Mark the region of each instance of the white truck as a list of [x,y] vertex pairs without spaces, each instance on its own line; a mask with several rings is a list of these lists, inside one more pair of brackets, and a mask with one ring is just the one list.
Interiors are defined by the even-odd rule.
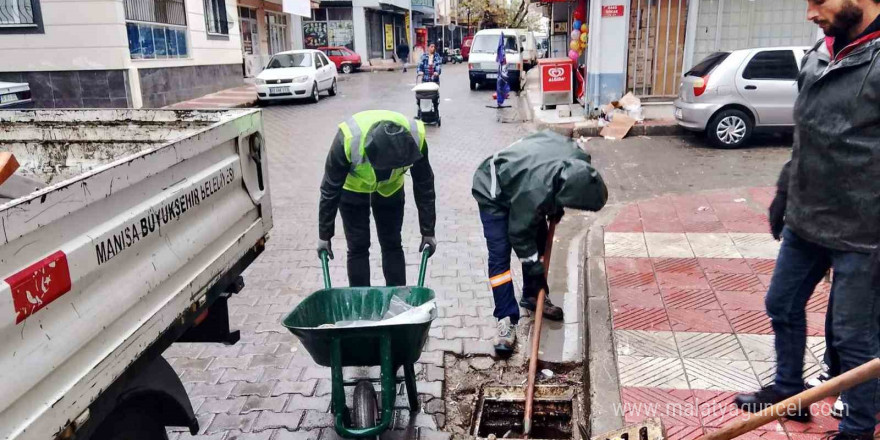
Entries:
[[185,389],[161,353],[174,342],[220,342],[234,345],[239,335],[229,327],[227,298],[243,288],[242,271],[262,252],[272,223],[266,156],[260,110],[185,111],[163,110],[30,110],[0,112],[0,151],[13,153],[21,167],[0,186],[0,342],[0,439],[165,439],[165,426],[185,426],[195,433],[199,427]]

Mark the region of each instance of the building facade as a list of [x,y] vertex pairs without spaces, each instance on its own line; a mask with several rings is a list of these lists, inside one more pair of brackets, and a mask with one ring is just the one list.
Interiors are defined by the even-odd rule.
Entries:
[[[585,59],[587,74],[587,99],[592,109],[617,99],[629,90],[642,97],[672,100],[677,93],[681,75],[712,52],[758,47],[791,46],[812,46],[820,36],[818,28],[806,19],[806,2],[799,0],[591,0],[587,2],[589,41]],[[575,2],[553,3],[554,16],[551,31],[551,53],[562,57],[566,52],[571,21],[565,15]]]
[[295,30],[301,26],[300,17],[283,12],[282,0],[238,0],[238,14],[241,49],[243,60],[245,77],[251,77],[256,76],[268,62],[271,56],[279,52],[302,48],[302,43],[294,38],[299,34]]
[[238,21],[236,3],[224,0],[73,0],[59,1],[27,0],[5,0],[0,6],[0,80],[29,83],[36,106],[55,108],[98,107],[160,107],[243,84],[240,32],[233,28]]

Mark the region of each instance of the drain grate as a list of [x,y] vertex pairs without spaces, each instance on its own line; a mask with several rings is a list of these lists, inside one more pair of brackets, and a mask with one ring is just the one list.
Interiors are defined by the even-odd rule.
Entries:
[[[525,409],[525,398],[523,389],[518,387],[485,387],[477,412],[474,435],[479,438],[489,438],[493,436],[499,439],[505,438],[518,439],[523,438],[523,421]],[[533,425],[530,439],[541,440],[569,440],[573,438],[573,429],[577,412],[574,406],[574,394],[569,387],[551,386],[536,386],[533,410]]]

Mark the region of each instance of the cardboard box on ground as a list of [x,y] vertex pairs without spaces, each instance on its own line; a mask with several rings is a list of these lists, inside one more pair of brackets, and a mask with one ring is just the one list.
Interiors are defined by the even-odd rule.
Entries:
[[599,135],[610,140],[619,140],[625,138],[628,133],[635,124],[644,120],[640,99],[629,92],[619,100],[601,107],[601,116],[599,122],[600,126],[604,127]]

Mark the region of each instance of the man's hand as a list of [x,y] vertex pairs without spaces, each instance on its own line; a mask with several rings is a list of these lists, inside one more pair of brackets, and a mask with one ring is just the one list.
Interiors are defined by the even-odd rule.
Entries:
[[787,201],[787,192],[778,191],[770,206],[768,215],[769,219],[771,233],[774,239],[778,241],[781,239],[782,232],[785,224],[784,220]]
[[331,248],[331,244],[329,240],[319,240],[317,246],[317,252],[320,259],[322,252],[326,251],[330,259],[334,259],[334,255]]
[[422,252],[425,248],[429,248],[429,257],[433,256],[436,250],[437,244],[435,237],[423,236],[419,248],[419,252]]
[[558,208],[555,212],[548,215],[548,220],[552,223],[559,223],[563,217],[564,215],[564,209],[562,208]]

